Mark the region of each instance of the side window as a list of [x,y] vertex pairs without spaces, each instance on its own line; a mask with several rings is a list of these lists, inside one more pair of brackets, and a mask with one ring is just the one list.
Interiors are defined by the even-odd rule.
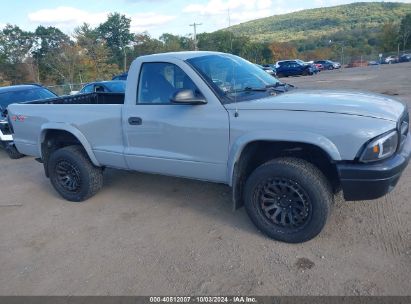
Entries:
[[107,88],[106,90],[105,87],[102,85],[95,85],[94,90],[94,92],[108,92]]
[[189,89],[195,92],[196,95],[201,95],[198,89],[193,82],[181,68],[173,64],[167,63],[143,63],[141,70],[137,96],[137,104],[170,104],[172,96],[179,91]]

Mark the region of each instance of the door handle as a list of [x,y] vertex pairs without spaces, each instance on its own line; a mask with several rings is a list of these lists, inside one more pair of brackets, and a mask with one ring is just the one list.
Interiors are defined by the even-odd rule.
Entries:
[[142,125],[142,119],[139,117],[131,117],[128,119],[128,123],[131,125]]

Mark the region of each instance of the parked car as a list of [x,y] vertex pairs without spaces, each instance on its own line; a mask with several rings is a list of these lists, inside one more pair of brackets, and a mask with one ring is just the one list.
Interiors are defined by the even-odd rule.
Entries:
[[399,58],[396,56],[392,56],[394,55],[390,56],[389,56],[384,59],[384,63],[387,64],[392,64],[397,63],[399,62]]
[[0,144],[5,150],[8,154],[10,158],[15,159],[20,158],[24,156],[16,150],[13,141],[12,133],[8,121],[8,117],[7,108],[10,104],[18,102],[23,102],[41,99],[53,98],[57,96],[56,94],[44,87],[40,85],[36,84],[31,84],[29,85],[17,85],[2,87],[0,87]]
[[266,72],[270,75],[274,77],[276,77],[276,73],[275,70],[274,70],[270,67],[257,64],[255,64],[256,66],[260,68]]
[[175,176],[226,184],[232,188],[233,208],[244,206],[252,221],[260,230],[273,239],[294,243],[307,241],[320,233],[329,217],[335,194],[341,189],[346,200],[360,200],[373,199],[383,196],[395,187],[411,156],[411,137],[409,133],[409,113],[405,105],[389,97],[364,92],[291,90],[277,79],[242,58],[233,55],[213,52],[180,52],[142,56],[134,60],[130,69],[126,93],[94,93],[53,99],[44,104],[12,104],[9,108],[17,148],[21,153],[34,156],[43,162],[45,173],[58,193],[67,200],[76,202],[86,200],[96,194],[103,186],[103,169],[109,167]]
[[341,63],[340,62],[336,62],[332,61],[333,63],[334,69],[340,69],[341,67]]
[[125,73],[122,73],[118,75],[113,76],[112,80],[127,80],[128,72],[123,72]]
[[89,83],[84,86],[79,92],[79,94],[89,93],[94,92],[117,93],[124,93],[125,91],[125,85],[126,85],[125,81],[121,80],[113,80],[111,81],[102,81]]
[[335,62],[330,60],[318,60],[313,62],[315,63],[313,64],[321,64],[323,67],[323,69],[328,70],[338,69],[341,68],[341,64],[339,62]]
[[400,62],[410,62],[411,60],[411,54],[404,54],[400,56],[399,61]]
[[295,60],[285,60],[283,61],[278,61],[276,65],[277,66],[276,71],[278,77],[284,77],[301,75],[305,76],[306,75],[313,75],[314,73],[313,67],[310,65],[305,64],[298,62]]

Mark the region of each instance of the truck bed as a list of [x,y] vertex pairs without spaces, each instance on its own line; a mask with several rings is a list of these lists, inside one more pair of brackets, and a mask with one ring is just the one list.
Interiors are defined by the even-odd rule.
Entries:
[[93,92],[95,93],[80,94],[74,95],[70,95],[47,99],[24,102],[24,104],[124,104],[124,100],[125,94],[123,93],[111,93]]

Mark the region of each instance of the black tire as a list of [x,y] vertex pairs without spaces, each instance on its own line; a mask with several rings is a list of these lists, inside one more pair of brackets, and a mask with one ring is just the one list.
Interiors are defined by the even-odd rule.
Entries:
[[91,162],[81,146],[67,146],[53,152],[50,156],[48,163],[48,169],[51,183],[57,192],[65,199],[69,201],[78,202],[84,201],[96,194],[101,188],[103,184],[103,179],[102,168],[94,166]]
[[306,76],[310,74],[309,73],[308,70],[304,70],[302,73],[302,76]]
[[328,69],[329,70],[333,70],[335,68],[333,66],[329,66]]
[[[273,160],[258,167],[247,180],[244,191],[245,207],[249,216],[258,229],[271,238],[288,243],[298,243],[307,241],[318,235],[326,223],[334,197],[330,185],[320,170],[313,165],[303,160],[294,158],[281,158]],[[266,202],[273,203],[267,206]]]
[[5,149],[8,155],[11,159],[19,159],[25,156],[25,155],[20,153],[14,145],[10,145],[5,148],[7,149]]

